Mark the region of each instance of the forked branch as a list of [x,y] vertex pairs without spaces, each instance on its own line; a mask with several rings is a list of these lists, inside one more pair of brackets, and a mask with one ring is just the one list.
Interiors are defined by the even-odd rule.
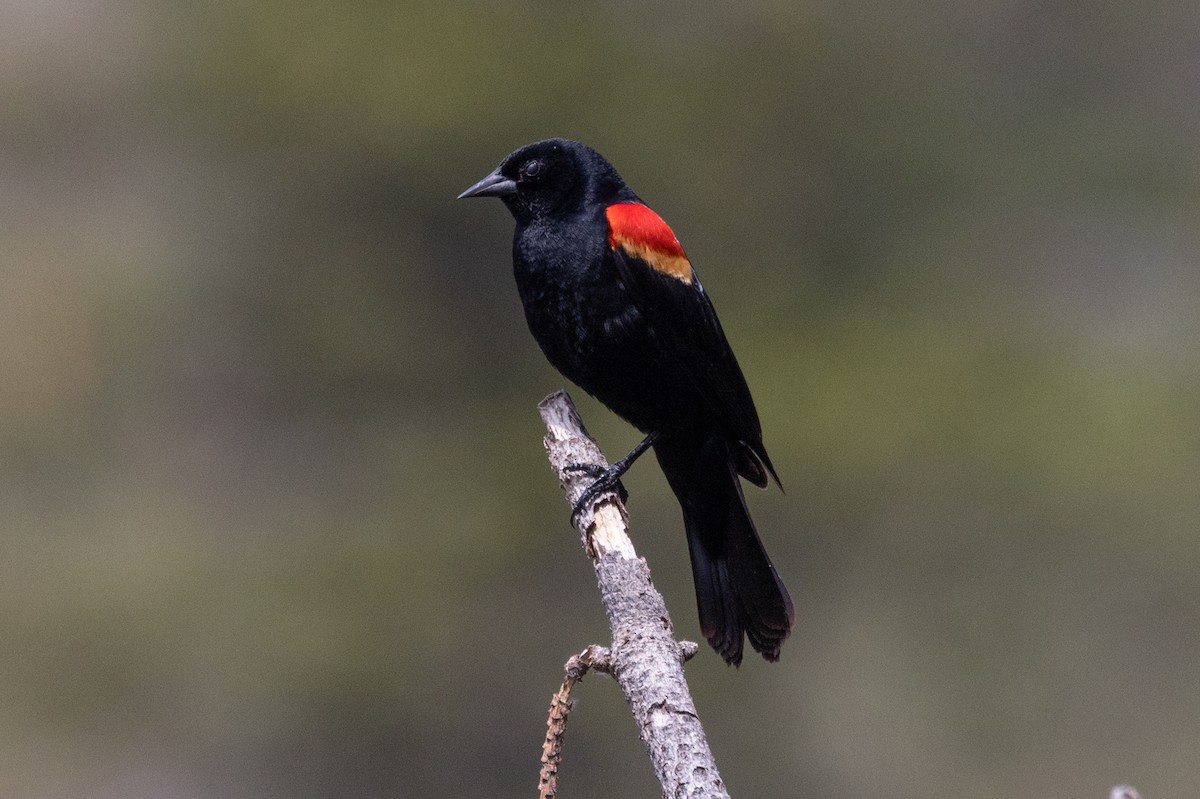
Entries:
[[[628,534],[628,516],[615,491],[600,495],[574,519],[595,569],[612,636],[606,670],[614,676],[625,695],[666,798],[729,799],[714,762],[684,676],[683,663],[697,652],[696,643],[676,641],[663,598],[652,584],[645,560],[638,557]],[[558,476],[569,505],[574,506],[592,479],[571,465],[590,464],[603,468],[609,465],[585,429],[569,396],[560,390],[539,403],[539,411],[547,427],[545,444],[550,464]],[[559,735],[552,741],[556,705],[552,705],[546,752],[554,750],[553,764],[556,772],[569,699],[559,696],[568,688],[566,680],[557,696],[561,719]]]

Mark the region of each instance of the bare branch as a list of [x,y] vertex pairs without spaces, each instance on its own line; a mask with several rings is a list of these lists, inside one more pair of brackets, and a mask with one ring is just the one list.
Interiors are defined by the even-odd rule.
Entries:
[[[695,654],[698,646],[690,642],[676,642],[664,601],[652,584],[646,561],[638,557],[628,534],[628,516],[615,491],[597,497],[591,508],[586,508],[575,519],[594,567],[613,636],[607,665],[624,692],[666,798],[729,799],[712,757],[683,673],[683,662]],[[575,464],[609,465],[588,435],[568,394],[558,391],[539,403],[539,411],[547,427],[545,444],[550,464],[558,475],[568,503],[573,506],[592,479],[566,467]],[[560,734],[554,746],[562,746]]]

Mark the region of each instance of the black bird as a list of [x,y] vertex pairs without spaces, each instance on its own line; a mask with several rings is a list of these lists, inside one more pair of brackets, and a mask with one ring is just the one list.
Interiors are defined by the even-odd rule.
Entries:
[[682,510],[693,571],[701,629],[706,639],[729,664],[741,663],[744,633],[766,660],[775,661],[795,619],[792,602],[763,547],[747,509],[738,475],[765,489],[770,478],[780,483],[762,442],[760,422],[747,384],[707,295],[671,228],[627,186],[607,159],[583,144],[565,139],[548,139],[522,147],[505,158],[498,168],[459,197],[499,197],[516,219],[513,253],[515,277],[529,327],[552,366],[647,435],[631,453],[598,477],[583,502],[614,486],[631,463],[651,445]]

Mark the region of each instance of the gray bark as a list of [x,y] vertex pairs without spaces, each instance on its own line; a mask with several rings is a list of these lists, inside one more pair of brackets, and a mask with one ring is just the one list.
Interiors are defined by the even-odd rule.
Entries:
[[[683,662],[698,649],[694,643],[676,641],[664,600],[653,586],[645,560],[638,557],[628,536],[628,515],[614,491],[600,496],[577,516],[576,523],[595,568],[603,602],[611,627],[610,670],[624,693],[667,799],[729,799],[713,759],[684,676]],[[569,505],[573,506],[593,479],[582,473],[565,468],[572,464],[608,465],[597,446],[587,433],[569,396],[560,390],[539,403],[539,411],[547,427],[545,444],[550,464],[558,475]]]

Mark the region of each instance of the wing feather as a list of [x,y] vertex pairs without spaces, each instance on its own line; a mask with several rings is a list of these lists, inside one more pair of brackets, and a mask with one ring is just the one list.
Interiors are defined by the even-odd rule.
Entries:
[[[654,236],[634,237],[640,231],[614,227],[621,222],[609,212],[610,242],[618,271],[635,305],[673,356],[681,361],[716,417],[741,444],[738,456],[738,471],[753,483],[765,487],[770,476],[778,484],[779,480],[762,443],[761,425],[749,389],[708,296],[674,236],[664,222],[643,205],[637,204],[655,219],[662,229],[650,228]],[[638,218],[645,229],[648,218],[639,212]],[[674,247],[664,246],[664,240],[673,243]],[[671,236],[668,241],[662,230]]]

